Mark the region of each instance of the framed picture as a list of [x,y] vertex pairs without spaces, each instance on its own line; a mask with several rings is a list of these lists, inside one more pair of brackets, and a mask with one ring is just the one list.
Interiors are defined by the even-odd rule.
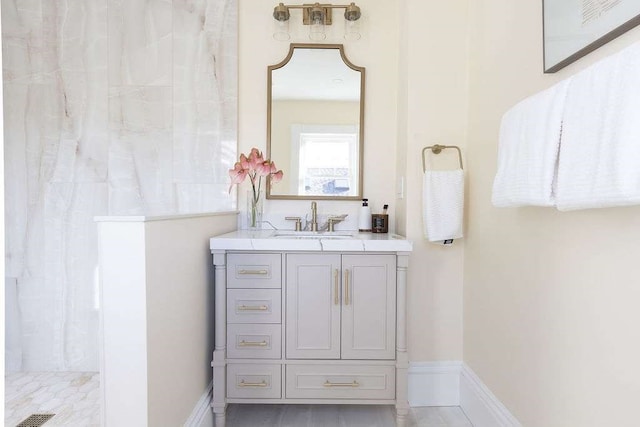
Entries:
[[552,73],[557,71],[622,34],[640,23],[640,1],[636,0],[543,0],[544,73]]

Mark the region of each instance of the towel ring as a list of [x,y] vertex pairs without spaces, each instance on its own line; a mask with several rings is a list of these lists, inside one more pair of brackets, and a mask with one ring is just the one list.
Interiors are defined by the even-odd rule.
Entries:
[[460,168],[463,169],[463,165],[461,151],[458,146],[449,146],[436,144],[434,145],[423,148],[422,153],[423,172],[426,172],[426,151],[430,149],[434,154],[438,154],[444,149],[451,148],[455,148],[458,152]]

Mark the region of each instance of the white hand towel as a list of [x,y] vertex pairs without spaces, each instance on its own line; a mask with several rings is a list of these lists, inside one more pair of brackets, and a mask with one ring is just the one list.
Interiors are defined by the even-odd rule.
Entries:
[[446,240],[459,238],[463,237],[462,227],[463,219],[464,191],[464,174],[462,169],[446,171],[426,171],[423,180],[423,217],[425,229],[425,237],[432,242],[442,242]]
[[549,88],[520,102],[505,113],[500,126],[497,171],[493,184],[492,203],[498,207],[534,206],[555,206],[554,188],[562,122],[562,116],[569,80],[565,80]]
[[569,87],[564,117],[557,181],[557,209],[564,211],[580,209],[640,204],[640,42],[597,63],[575,75]]

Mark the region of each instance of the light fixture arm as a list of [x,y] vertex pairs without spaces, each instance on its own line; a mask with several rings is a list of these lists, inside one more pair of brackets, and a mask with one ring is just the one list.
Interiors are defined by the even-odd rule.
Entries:
[[288,21],[290,17],[289,9],[303,9],[303,25],[310,25],[312,22],[312,15],[316,16],[320,16],[325,25],[331,25],[332,23],[331,11],[334,9],[345,9],[344,18],[348,21],[357,21],[361,16],[361,9],[352,1],[349,5],[337,5],[316,3],[312,4],[292,5],[286,5],[283,3],[279,3],[274,9],[273,16],[276,21]]

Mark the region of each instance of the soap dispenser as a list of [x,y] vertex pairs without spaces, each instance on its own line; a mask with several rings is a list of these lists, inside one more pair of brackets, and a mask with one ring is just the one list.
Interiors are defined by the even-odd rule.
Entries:
[[371,214],[371,210],[368,204],[368,199],[364,198],[360,212],[359,219],[359,232],[372,232],[371,218],[372,220]]

